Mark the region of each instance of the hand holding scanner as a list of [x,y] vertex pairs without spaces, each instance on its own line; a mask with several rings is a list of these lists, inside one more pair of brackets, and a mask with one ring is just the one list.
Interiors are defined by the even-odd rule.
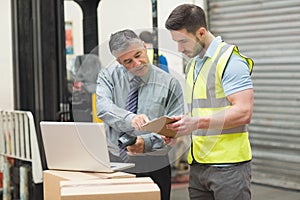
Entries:
[[119,137],[118,142],[119,142],[119,146],[122,148],[124,148],[128,146],[130,146],[136,143],[137,137],[138,136],[131,135],[124,133],[123,135]]

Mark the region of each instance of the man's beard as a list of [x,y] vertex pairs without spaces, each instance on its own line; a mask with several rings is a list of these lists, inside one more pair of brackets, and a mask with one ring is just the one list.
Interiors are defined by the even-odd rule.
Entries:
[[198,55],[200,55],[200,57],[203,57],[205,53],[204,44],[203,42],[202,44],[198,38],[196,38],[196,42],[193,50],[193,54],[192,57],[194,57]]
[[142,72],[144,72],[142,71],[146,69],[144,68],[149,68],[150,67],[150,63],[147,64],[146,62],[145,64],[141,64],[141,65],[135,68],[130,70],[131,73],[135,75],[138,75]]
[[199,40],[197,39],[193,48],[191,51],[183,51],[182,53],[189,57],[190,58],[192,58],[198,55],[200,55],[200,57],[203,57],[204,53],[204,44],[201,44]]

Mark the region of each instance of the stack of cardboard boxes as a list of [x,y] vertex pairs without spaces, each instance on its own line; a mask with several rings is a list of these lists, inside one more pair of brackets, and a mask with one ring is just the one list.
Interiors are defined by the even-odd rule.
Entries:
[[147,177],[143,178],[136,178],[135,175],[122,172],[106,173],[72,172],[74,171],[47,170],[43,172],[44,184],[44,200],[82,200],[86,199],[91,200],[111,200],[115,199],[130,200],[140,199],[147,200],[160,200],[160,191],[157,185],[151,180],[153,179]]

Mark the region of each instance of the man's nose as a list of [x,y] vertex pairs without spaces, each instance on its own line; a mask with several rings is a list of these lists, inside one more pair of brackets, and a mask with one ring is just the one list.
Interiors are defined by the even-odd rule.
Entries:
[[178,50],[179,52],[183,52],[184,50],[183,46],[179,44],[178,45]]
[[141,61],[138,59],[133,59],[133,63],[134,67],[141,65]]

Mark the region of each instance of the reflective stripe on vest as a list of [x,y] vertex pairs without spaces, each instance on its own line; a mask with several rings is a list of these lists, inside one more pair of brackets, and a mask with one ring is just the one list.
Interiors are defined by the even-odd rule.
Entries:
[[[237,47],[233,45],[229,45],[224,42],[221,42],[212,58],[207,58],[194,82],[194,70],[196,62],[195,59],[189,63],[186,80],[186,101],[192,116],[206,116],[215,114],[230,107],[230,103],[226,97],[222,85],[222,76],[231,55],[235,54],[239,56],[247,62],[251,73],[252,73],[253,63],[251,59],[245,57],[240,54]],[[231,129],[209,130],[200,129],[192,133],[192,142],[188,157],[188,163],[196,162],[206,164],[214,164],[233,163],[251,160],[252,157],[250,143],[248,138],[247,125],[243,125]]]

